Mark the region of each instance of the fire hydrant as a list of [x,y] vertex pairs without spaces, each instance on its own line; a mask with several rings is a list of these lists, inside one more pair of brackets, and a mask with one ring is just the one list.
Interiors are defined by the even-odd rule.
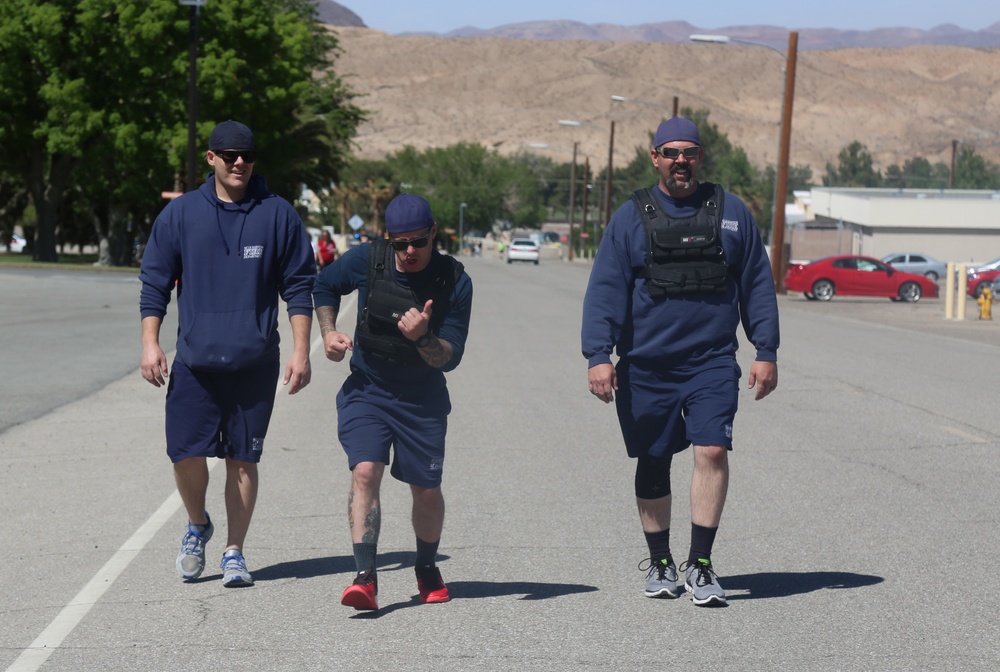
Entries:
[[980,307],[979,320],[992,320],[991,308],[992,302],[992,293],[989,287],[983,289],[977,301]]

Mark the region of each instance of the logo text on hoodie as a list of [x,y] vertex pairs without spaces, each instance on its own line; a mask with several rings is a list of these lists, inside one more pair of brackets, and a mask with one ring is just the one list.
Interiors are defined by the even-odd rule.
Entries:
[[254,245],[252,246],[245,246],[243,252],[243,258],[248,259],[261,258],[263,254],[263,246],[259,245]]

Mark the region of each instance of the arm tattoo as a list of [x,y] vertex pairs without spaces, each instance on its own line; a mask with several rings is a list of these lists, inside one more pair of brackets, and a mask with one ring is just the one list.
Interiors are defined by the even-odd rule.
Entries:
[[424,361],[430,366],[436,368],[440,368],[449,362],[452,357],[453,352],[450,343],[432,334],[429,345],[416,349]]
[[336,311],[331,306],[321,306],[316,308],[317,321],[319,325],[321,334],[324,335],[332,331],[336,331]]

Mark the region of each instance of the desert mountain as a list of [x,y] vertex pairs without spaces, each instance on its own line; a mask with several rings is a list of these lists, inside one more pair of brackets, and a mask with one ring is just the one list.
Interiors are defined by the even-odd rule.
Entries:
[[[607,165],[610,124],[615,121],[614,164],[621,166],[632,158],[636,147],[648,145],[650,131],[671,112],[675,96],[680,106],[709,109],[711,120],[760,167],[776,162],[786,59],[764,47],[667,42],[396,36],[372,29],[337,27],[343,53],[335,67],[361,96],[356,103],[372,112],[372,118],[359,129],[356,152],[364,158],[382,158],[408,143],[420,149],[463,142],[484,144],[506,154],[521,151],[541,152],[558,161],[568,161],[575,141],[593,165]],[[1000,50],[947,46],[799,51],[792,128],[791,163],[812,165],[817,182],[843,147],[856,139],[867,146],[880,169],[920,155],[933,162],[951,160],[952,140],[970,144],[990,160],[1000,163]],[[560,119],[579,120],[587,125],[573,128],[558,125]],[[626,96],[632,101],[612,102],[611,95]],[[787,35],[773,42],[784,51]]]

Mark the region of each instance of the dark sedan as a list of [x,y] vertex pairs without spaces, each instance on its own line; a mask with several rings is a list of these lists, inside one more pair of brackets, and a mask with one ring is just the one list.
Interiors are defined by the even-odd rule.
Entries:
[[841,255],[821,259],[808,263],[794,264],[789,267],[784,280],[785,288],[789,291],[802,291],[808,300],[829,301],[834,295],[857,296],[883,296],[895,301],[916,302],[923,297],[938,298],[938,285],[924,276],[900,271],[877,259],[863,256]]

